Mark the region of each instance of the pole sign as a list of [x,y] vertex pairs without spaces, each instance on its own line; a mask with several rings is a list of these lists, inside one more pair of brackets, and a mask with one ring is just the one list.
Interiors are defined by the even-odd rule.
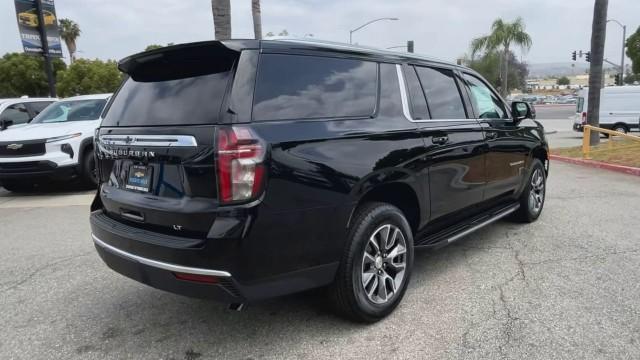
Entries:
[[[39,31],[39,17],[38,17],[36,0],[15,0],[16,15],[21,39],[25,53],[38,55],[42,55],[43,51],[41,39]],[[48,46],[49,50],[49,56],[56,57],[62,57],[62,50],[54,4],[54,0],[41,0],[44,23],[44,29],[47,35]]]

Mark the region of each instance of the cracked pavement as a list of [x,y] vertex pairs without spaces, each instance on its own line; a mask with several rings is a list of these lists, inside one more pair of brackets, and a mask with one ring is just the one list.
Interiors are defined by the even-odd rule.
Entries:
[[51,201],[0,209],[0,359],[120,359],[124,358],[177,359],[487,359],[632,359],[640,356],[640,178],[553,162],[544,212],[537,223],[525,225],[501,221],[438,251],[418,251],[411,283],[401,306],[388,318],[374,325],[352,324],[330,314],[320,290],[254,304],[241,313],[227,311],[223,305],[169,294],[142,285],[110,271],[96,255],[89,236],[88,205],[50,206]]

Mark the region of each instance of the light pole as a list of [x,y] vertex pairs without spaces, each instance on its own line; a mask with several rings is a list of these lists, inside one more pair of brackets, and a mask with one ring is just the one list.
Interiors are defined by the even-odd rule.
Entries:
[[614,22],[619,25],[622,29],[623,31],[622,41],[622,45],[621,68],[621,85],[623,84],[624,76],[624,63],[625,57],[626,37],[626,25],[624,25],[617,20],[613,19],[608,19],[607,22]]
[[385,20],[390,20],[394,21],[398,20],[398,18],[386,17],[382,17],[384,18],[380,18],[372,20],[352,30],[350,30],[350,38],[349,43],[352,44],[352,34],[357,31],[375,22]]

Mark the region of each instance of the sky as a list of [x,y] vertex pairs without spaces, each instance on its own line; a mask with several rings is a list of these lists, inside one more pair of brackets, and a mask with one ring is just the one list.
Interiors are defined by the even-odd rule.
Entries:
[[[415,52],[450,61],[454,61],[468,51],[470,40],[488,33],[492,22],[497,18],[510,21],[521,15],[534,42],[529,52],[522,54],[522,59],[530,63],[569,62],[573,50],[589,50],[594,0],[338,0],[261,0],[263,35],[270,31],[276,34],[285,29],[292,35],[301,37],[311,33],[315,38],[343,42],[349,42],[349,31],[372,19],[383,17],[397,17],[398,21],[383,21],[372,24],[352,34],[354,43],[383,48],[404,45],[407,40],[415,40]],[[58,18],[70,18],[80,25],[82,33],[77,42],[78,58],[119,59],[142,50],[150,44],[180,43],[213,39],[214,35],[210,0],[55,0]],[[13,0],[0,1],[0,53],[22,51]],[[627,25],[627,37],[640,26],[640,0],[609,0],[609,17]],[[253,38],[253,32],[250,0],[231,0],[232,14],[232,33],[234,38]],[[605,58],[619,64],[621,54],[622,29],[611,22],[607,28]]]

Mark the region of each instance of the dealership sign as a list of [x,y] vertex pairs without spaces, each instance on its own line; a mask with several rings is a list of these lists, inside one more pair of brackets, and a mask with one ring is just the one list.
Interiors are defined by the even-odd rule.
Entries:
[[[35,54],[42,54],[43,50],[39,29],[39,21],[36,0],[15,0],[16,13],[22,45],[26,53]],[[58,27],[58,23],[53,0],[41,0],[44,23],[44,30],[46,34],[50,56],[62,57],[62,50]]]

